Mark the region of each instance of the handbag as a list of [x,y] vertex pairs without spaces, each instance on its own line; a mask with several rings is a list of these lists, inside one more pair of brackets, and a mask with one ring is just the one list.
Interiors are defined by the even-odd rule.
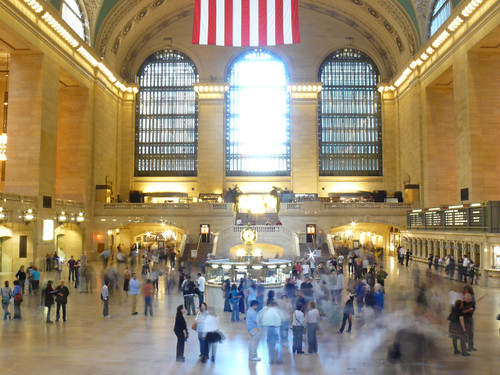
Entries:
[[22,297],[22,293],[17,293],[14,297],[14,302],[21,302],[23,301]]
[[192,329],[196,331],[197,327],[198,322],[197,324],[196,320],[192,325]]
[[211,332],[207,333],[206,338],[207,342],[211,343],[220,342],[222,339],[222,337],[220,333],[216,331]]
[[2,297],[2,304],[8,304],[10,302],[10,298],[8,297]]

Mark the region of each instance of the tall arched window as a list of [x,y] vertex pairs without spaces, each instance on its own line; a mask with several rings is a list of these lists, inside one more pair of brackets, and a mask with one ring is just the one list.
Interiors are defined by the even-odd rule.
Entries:
[[72,28],[74,32],[80,36],[80,38],[88,43],[90,39],[88,33],[87,22],[77,0],[64,0],[62,7],[62,17],[65,22]]
[[184,54],[178,51],[164,50],[155,53],[146,59],[138,72],[137,79],[140,86],[136,102],[136,123],[135,176],[196,176],[197,172],[198,116],[198,103],[194,85],[199,79],[198,72],[193,62]]
[[285,176],[290,175],[290,124],[289,95],[287,91],[288,73],[284,63],[280,58],[268,51],[260,50],[252,50],[240,55],[232,64],[228,72],[227,81],[231,84],[226,99],[226,176],[264,176],[268,175],[277,176]]
[[379,78],[379,72],[374,62],[365,53],[352,49],[343,49],[330,54],[323,62],[319,71],[319,79],[324,85],[319,97],[318,119],[319,123],[319,176],[382,176],[382,148],[380,95],[377,89]]
[[441,26],[447,20],[451,13],[451,9],[450,0],[436,0],[433,7],[430,22],[430,30],[429,37],[431,37]]

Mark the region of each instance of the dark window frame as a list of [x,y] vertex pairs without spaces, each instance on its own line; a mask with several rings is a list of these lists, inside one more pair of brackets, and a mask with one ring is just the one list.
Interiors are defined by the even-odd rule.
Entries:
[[327,56],[321,65],[318,74],[318,80],[324,84],[318,98],[318,132],[319,176],[383,176],[381,97],[377,87],[380,75],[377,66],[369,56],[361,51],[350,48],[345,48],[336,51]]
[[138,177],[173,176],[197,176],[198,164],[198,96],[194,89],[194,85],[199,82],[199,74],[194,62],[186,55],[180,51],[168,50],[162,50],[151,55],[142,64],[137,75],[137,81],[139,85],[139,91],[136,95],[135,152],[134,167],[134,176]]

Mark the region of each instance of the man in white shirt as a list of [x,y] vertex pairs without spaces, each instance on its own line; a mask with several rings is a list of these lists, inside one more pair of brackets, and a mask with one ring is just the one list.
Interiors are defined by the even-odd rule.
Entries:
[[206,280],[205,279],[201,273],[198,273],[197,276],[197,284],[199,292],[199,304],[201,305],[204,301],[205,284]]
[[268,306],[268,308],[263,314],[262,321],[262,325],[266,327],[267,335],[267,339],[269,354],[270,362],[271,364],[278,363],[282,363],[282,351],[281,347],[280,338],[281,316],[276,301],[272,301]]
[[467,268],[469,266],[470,262],[470,261],[467,256],[464,256],[463,263],[463,267]]

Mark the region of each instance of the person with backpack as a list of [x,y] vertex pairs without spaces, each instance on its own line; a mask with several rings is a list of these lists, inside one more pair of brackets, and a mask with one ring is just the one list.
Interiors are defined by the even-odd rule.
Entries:
[[191,310],[194,316],[196,312],[194,303],[195,287],[196,287],[194,283],[191,279],[191,275],[188,274],[183,282],[181,286],[182,292],[183,290],[184,301],[184,305],[187,311],[187,315],[191,315]]

